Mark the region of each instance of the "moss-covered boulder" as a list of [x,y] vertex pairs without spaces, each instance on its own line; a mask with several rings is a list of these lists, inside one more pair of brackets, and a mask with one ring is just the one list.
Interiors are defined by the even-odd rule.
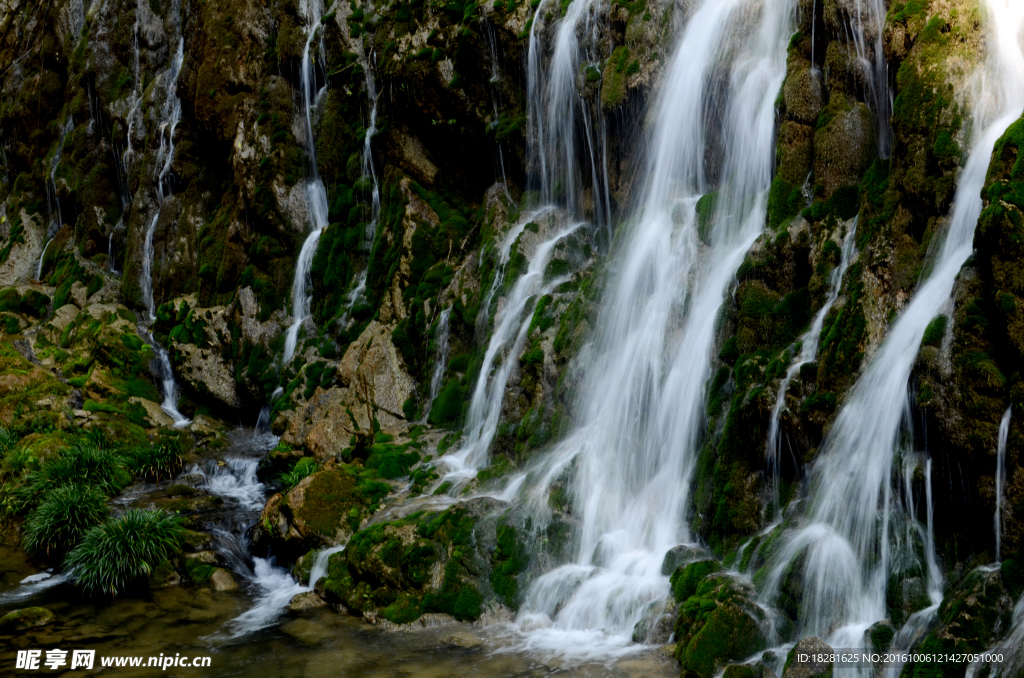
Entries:
[[362,468],[344,465],[332,469],[320,471],[306,477],[285,494],[275,494],[269,499],[253,532],[253,547],[258,550],[272,550],[281,560],[290,561],[312,549],[344,544],[367,516],[375,510],[381,498],[390,492],[391,486],[373,479],[374,474],[361,473]]
[[[982,653],[1011,628],[1012,613],[1015,600],[1007,589],[1006,582],[1000,571],[987,568],[970,571],[959,580],[951,584],[938,610],[939,623],[921,643],[917,651],[923,654],[946,653]],[[917,678],[953,677],[963,675],[967,662],[953,662],[942,664],[909,662],[905,667],[902,675]]]
[[0,633],[8,634],[15,633],[38,627],[47,625],[55,621],[55,615],[45,607],[32,607],[12,611],[0,617]]
[[517,531],[507,526],[501,529],[493,517],[504,512],[504,504],[493,499],[473,499],[438,513],[418,513],[397,521],[374,524],[356,533],[342,552],[330,557],[327,578],[317,584],[317,590],[330,602],[356,614],[397,624],[409,623],[428,613],[443,614],[457,620],[475,621],[486,611],[507,604],[518,605],[517,580],[525,565]]
[[[790,651],[787,657],[783,671],[783,678],[830,678],[833,674],[833,663],[826,658],[833,653],[833,649],[821,639],[816,637],[801,639]],[[803,657],[809,658],[802,661]]]
[[728,662],[745,658],[767,646],[767,638],[762,627],[766,621],[764,612],[753,602],[754,589],[719,571],[721,567],[714,561],[700,561],[677,569],[671,579],[676,600],[682,598],[674,631],[678,643],[675,655],[682,665],[684,675],[707,677],[713,675]]

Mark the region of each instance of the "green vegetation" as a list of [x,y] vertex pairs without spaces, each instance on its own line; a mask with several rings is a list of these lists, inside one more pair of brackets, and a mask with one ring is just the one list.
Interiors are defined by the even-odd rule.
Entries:
[[68,556],[65,562],[67,567],[74,568],[76,585],[91,596],[111,595],[115,597],[143,584],[160,566],[179,553],[185,532],[178,518],[159,511],[132,509],[120,516],[111,518],[90,530],[81,543]]
[[22,544],[27,552],[41,554],[58,559],[80,542],[87,531],[102,521],[107,516],[106,497],[98,488],[86,485],[66,485],[55,489],[50,492],[25,522]]
[[289,491],[302,480],[317,471],[318,466],[315,459],[311,457],[303,457],[296,461],[289,471],[278,476],[277,479],[282,485],[282,492],[286,493]]

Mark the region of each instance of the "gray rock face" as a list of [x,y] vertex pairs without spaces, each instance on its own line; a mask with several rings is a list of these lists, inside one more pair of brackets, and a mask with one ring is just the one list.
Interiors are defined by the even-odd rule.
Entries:
[[709,558],[711,557],[710,551],[698,545],[678,545],[669,550],[665,555],[661,571],[663,576],[669,576],[681,565]]
[[200,348],[190,344],[177,344],[176,349],[181,353],[180,376],[199,392],[208,394],[230,407],[235,408],[241,406],[241,400],[236,392],[234,375],[230,365],[214,350]]
[[831,661],[819,661],[821,655],[830,655],[834,649],[818,637],[811,637],[800,640],[790,652],[788,656],[782,678],[830,678],[833,672],[833,665]]
[[217,568],[210,577],[210,583],[215,591],[223,592],[236,590],[239,586],[230,573],[223,569]]

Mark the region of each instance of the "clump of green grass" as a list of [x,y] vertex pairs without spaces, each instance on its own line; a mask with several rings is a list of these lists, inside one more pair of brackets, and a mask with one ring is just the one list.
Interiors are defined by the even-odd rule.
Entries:
[[132,475],[125,466],[122,458],[114,451],[101,446],[92,441],[83,441],[75,444],[64,453],[47,460],[37,469],[30,472],[26,478],[26,482],[19,490],[20,498],[25,506],[32,504],[48,493],[58,488],[73,485],[89,485],[95,487],[108,497],[115,495],[132,482]]
[[277,479],[282,483],[283,487],[282,492],[288,492],[305,478],[317,471],[318,466],[314,458],[310,457],[303,457],[296,461],[291,470],[285,473],[280,474]]
[[66,557],[65,566],[73,570],[76,583],[86,594],[96,596],[107,594],[117,596],[142,583],[156,570],[180,551],[185,531],[179,518],[161,511],[133,509],[120,516],[111,518],[91,529],[80,544]]
[[107,516],[106,498],[97,488],[84,485],[69,485],[58,488],[48,495],[26,521],[23,534],[23,547],[27,552],[45,554],[49,557],[60,557],[79,543],[87,532]]
[[169,478],[176,474],[182,469],[183,463],[181,444],[176,440],[159,442],[129,451],[124,455],[126,466],[137,476],[158,482],[165,478]]

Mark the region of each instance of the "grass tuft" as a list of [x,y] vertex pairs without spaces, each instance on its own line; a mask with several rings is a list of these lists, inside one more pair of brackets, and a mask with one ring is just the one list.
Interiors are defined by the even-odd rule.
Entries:
[[107,516],[106,498],[97,488],[84,485],[70,485],[58,488],[48,495],[26,521],[23,534],[23,547],[29,553],[44,553],[48,556],[59,557],[77,545],[88,531]]
[[71,552],[65,561],[66,567],[73,568],[76,584],[88,595],[97,596],[105,594],[116,596],[143,583],[158,568],[179,552],[185,531],[179,518],[161,511],[132,509],[120,516],[111,518],[90,530],[80,545]]

